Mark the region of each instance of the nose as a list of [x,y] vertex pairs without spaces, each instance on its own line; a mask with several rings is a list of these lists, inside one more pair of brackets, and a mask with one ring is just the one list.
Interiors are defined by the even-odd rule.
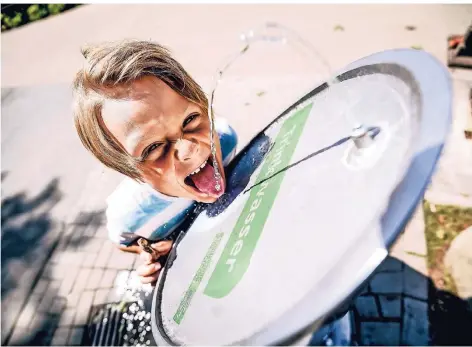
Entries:
[[180,161],[186,161],[191,159],[194,155],[198,153],[198,145],[196,142],[189,140],[185,139],[181,139],[176,142],[175,147],[175,154],[176,158]]

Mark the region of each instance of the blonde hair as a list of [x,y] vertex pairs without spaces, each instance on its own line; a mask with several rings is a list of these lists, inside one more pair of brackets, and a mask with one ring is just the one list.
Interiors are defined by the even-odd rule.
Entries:
[[140,164],[136,159],[129,155],[104,125],[101,114],[104,101],[108,99],[120,99],[119,93],[114,92],[117,88],[125,86],[136,80],[149,75],[157,77],[186,99],[200,106],[205,115],[208,111],[208,100],[201,88],[172,56],[166,48],[151,41],[125,40],[84,47],[82,53],[86,61],[85,66],[76,75],[73,83],[74,101],[73,109],[75,126],[82,143],[98,160],[108,167],[136,180],[142,181],[141,176]]

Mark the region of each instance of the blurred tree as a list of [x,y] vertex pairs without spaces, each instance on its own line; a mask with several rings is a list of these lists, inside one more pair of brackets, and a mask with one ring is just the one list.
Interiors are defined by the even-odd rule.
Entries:
[[45,18],[52,15],[56,15],[63,12],[81,5],[82,4],[1,4],[1,31],[3,32],[28,23]]
[[50,15],[55,15],[63,11],[65,7],[65,4],[48,4],[47,7],[48,11]]
[[6,27],[9,28],[13,28],[19,26],[22,22],[22,14],[18,12],[16,12],[13,17],[7,16],[3,16],[2,19],[2,24],[5,23]]
[[46,16],[47,16],[48,12],[44,5],[35,4],[30,6],[29,6],[27,10],[27,13],[30,21],[34,21],[42,18]]

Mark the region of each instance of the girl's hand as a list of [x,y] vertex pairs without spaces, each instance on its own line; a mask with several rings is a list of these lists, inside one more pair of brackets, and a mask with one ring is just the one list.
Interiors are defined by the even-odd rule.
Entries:
[[163,256],[169,253],[172,247],[172,241],[161,241],[156,243],[150,244],[150,247],[154,250],[153,254],[141,250],[140,255],[140,259],[144,263],[137,268],[137,274],[143,284],[152,283],[154,284],[157,280],[161,269],[161,265],[158,261],[159,257]]

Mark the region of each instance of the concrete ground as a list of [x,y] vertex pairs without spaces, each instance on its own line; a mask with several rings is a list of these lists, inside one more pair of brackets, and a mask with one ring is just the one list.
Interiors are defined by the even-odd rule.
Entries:
[[[120,176],[103,168],[81,146],[72,126],[68,85],[82,61],[79,49],[84,43],[125,38],[153,39],[170,47],[177,58],[208,92],[215,67],[240,47],[239,34],[269,21],[276,21],[295,30],[317,48],[335,70],[359,58],[385,49],[418,46],[431,53],[442,62],[446,63],[446,39],[448,35],[464,32],[472,17],[472,6],[463,5],[115,5],[87,5],[63,14],[2,34],[2,344],[79,344],[87,316],[92,305],[116,298],[115,287],[126,281],[135,264],[134,256],[113,250],[107,239],[103,223],[104,200],[120,180]],[[426,305],[428,280],[424,259],[412,256],[411,252],[426,254],[420,210],[412,220],[387,261],[378,271],[356,303],[359,324],[357,333],[363,344],[427,344],[428,329]],[[470,112],[466,94],[472,80],[471,71],[453,70],[455,101],[453,129],[438,170],[425,197],[434,203],[472,204],[471,144],[461,138],[461,128]],[[222,98],[224,114],[235,127],[243,144],[263,125],[273,117],[273,113],[261,113],[248,129],[247,119],[230,110],[229,101]],[[256,56],[243,72],[248,76],[258,76],[250,82],[251,92],[271,85],[270,67],[288,67],[273,55],[270,64]],[[273,89],[266,95],[282,103],[291,101],[289,94]],[[415,26],[417,30],[407,31],[405,26]],[[237,95],[242,101],[247,95]]]

